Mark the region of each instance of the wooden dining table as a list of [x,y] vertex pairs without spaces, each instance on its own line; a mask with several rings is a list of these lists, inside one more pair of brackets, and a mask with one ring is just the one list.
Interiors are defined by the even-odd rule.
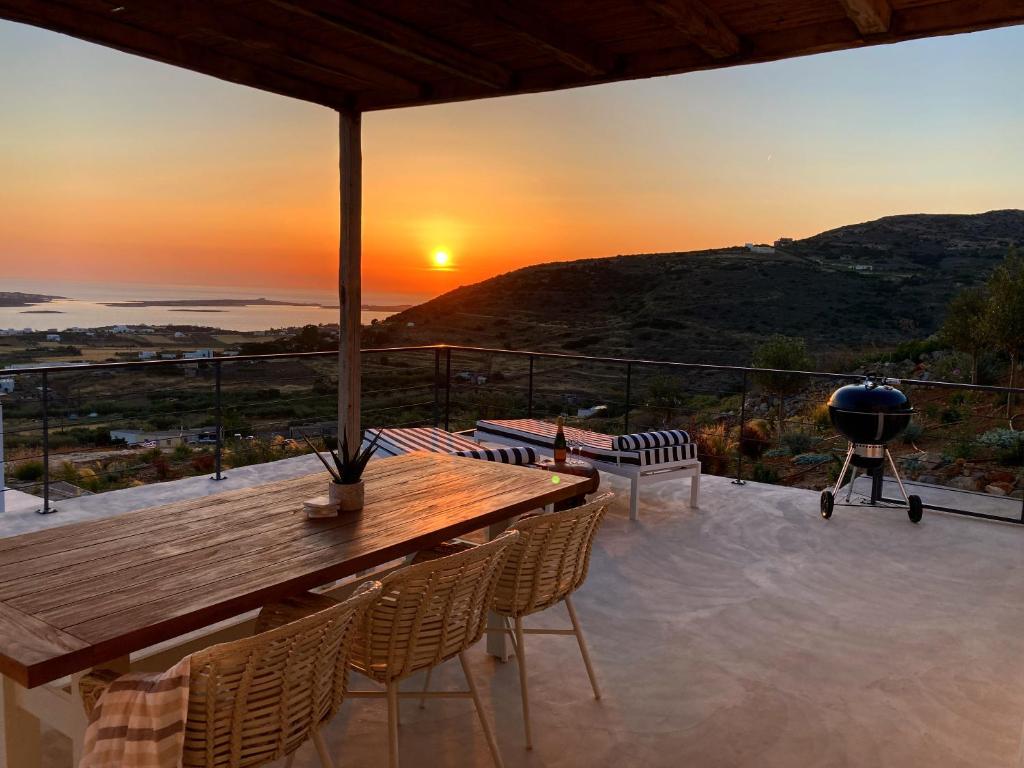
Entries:
[[[322,473],[195,498],[126,514],[0,539],[0,667],[4,680],[0,765],[20,765],[37,752],[38,708],[55,707],[56,701],[31,695],[43,685],[120,659],[123,663],[130,654],[249,612],[267,603],[383,565],[450,538],[487,527],[495,534],[514,516],[578,495],[585,478],[553,475],[537,469],[430,453],[414,453],[370,462],[365,472],[365,505],[362,511],[333,518],[307,519],[301,501],[325,493],[327,477]],[[64,693],[76,699],[73,683]]]

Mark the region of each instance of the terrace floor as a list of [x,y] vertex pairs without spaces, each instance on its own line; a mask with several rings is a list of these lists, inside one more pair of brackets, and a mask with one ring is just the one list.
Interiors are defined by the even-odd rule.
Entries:
[[[1008,525],[930,513],[915,527],[900,510],[837,509],[832,521],[821,521],[813,492],[752,484],[740,488],[721,478],[705,477],[701,510],[686,510],[684,481],[658,484],[645,496],[640,523],[630,523],[621,499],[600,533],[589,578],[576,600],[605,692],[602,702],[593,700],[573,639],[547,636],[528,637],[535,746],[531,753],[522,748],[515,666],[492,661],[479,647],[472,656],[499,724],[499,740],[507,766],[1019,766],[1024,712],[1024,603],[1019,597],[1024,569],[1024,531]],[[467,702],[454,700],[418,709],[415,701],[403,704],[402,753],[416,767],[489,765],[485,744]],[[326,734],[341,766],[378,764],[385,758],[384,703],[350,700]],[[316,766],[313,749],[305,747],[295,764]],[[454,686],[462,684],[455,664],[442,677]],[[553,627],[564,614],[536,618]],[[619,480],[605,476],[606,485],[619,488]]]
[[[621,496],[598,537],[589,578],[575,600],[606,696],[595,702],[572,637],[528,637],[535,748],[523,749],[516,668],[487,657],[481,643],[470,655],[489,708],[497,720],[499,743],[508,768],[571,766],[928,766],[1021,766],[1024,675],[1024,528],[928,512],[917,527],[899,510],[838,507],[831,521],[820,520],[814,492],[704,477],[701,509],[686,509],[686,482],[671,481],[652,486],[643,498],[640,522],[630,523]],[[470,702],[434,700],[422,711],[414,700],[403,702],[402,764],[419,768],[492,765]],[[340,767],[384,764],[386,756],[384,701],[348,700],[325,734]],[[436,685],[463,686],[457,662],[435,674]],[[562,608],[534,618],[533,625],[558,626],[567,620]],[[311,745],[301,748],[295,766],[319,766]],[[603,475],[604,486],[626,491],[623,481]]]

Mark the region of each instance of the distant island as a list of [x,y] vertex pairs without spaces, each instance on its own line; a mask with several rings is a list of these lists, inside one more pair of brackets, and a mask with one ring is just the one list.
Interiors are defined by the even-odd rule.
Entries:
[[66,297],[50,295],[32,294],[17,292],[4,292],[0,291],[0,307],[17,307],[30,306],[38,304],[44,304],[54,300],[64,299]]
[[101,302],[104,306],[126,308],[155,307],[227,307],[250,306],[321,306],[316,303],[307,303],[292,301],[271,300],[266,298],[241,299],[218,298],[220,299],[186,299],[164,300],[136,300],[113,302]]
[[31,309],[19,311],[19,314],[64,314],[64,312],[60,310],[44,309]]
[[[227,298],[213,299],[139,300],[112,302],[102,302],[103,306],[119,308],[167,307],[187,308],[214,307],[268,306],[318,307],[324,309],[339,309],[338,305],[326,305],[314,302],[305,302],[274,300],[261,297],[253,299],[231,299]],[[415,305],[362,305],[361,309],[365,311],[387,311],[400,312],[409,309]],[[174,311],[205,311],[197,309],[175,309]]]

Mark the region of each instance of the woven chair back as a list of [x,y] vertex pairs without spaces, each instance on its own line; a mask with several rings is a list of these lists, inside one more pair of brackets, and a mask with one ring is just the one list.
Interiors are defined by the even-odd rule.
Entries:
[[421,669],[427,669],[457,655],[477,642],[482,636],[486,627],[487,614],[508,550],[519,534],[508,531],[491,541],[460,553],[406,567],[383,578],[381,594],[366,612],[354,643],[350,663],[365,674],[381,683],[399,680]]
[[311,729],[335,715],[347,689],[347,658],[359,619],[380,592],[379,581],[362,585],[348,600],[299,620],[249,638],[213,646],[192,655],[188,712],[182,765],[188,768],[245,768],[262,765],[290,754],[309,738]]
[[577,589],[586,578],[595,535],[614,496],[609,493],[583,505],[566,510],[523,518],[513,526],[521,535],[511,548],[496,589],[494,607],[498,613],[511,617],[524,616],[550,607]]

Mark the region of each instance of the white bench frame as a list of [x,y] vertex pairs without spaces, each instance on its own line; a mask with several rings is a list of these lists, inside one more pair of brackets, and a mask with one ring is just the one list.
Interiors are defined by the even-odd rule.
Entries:
[[[580,457],[592,462],[598,470],[629,479],[631,484],[629,516],[631,520],[638,520],[638,511],[640,488],[642,484],[647,485],[657,481],[685,477],[690,478],[689,508],[698,508],[701,467],[700,461],[696,458],[643,466],[623,463],[622,459],[628,457],[635,452],[607,451],[601,450],[605,453],[612,453],[617,457],[615,462],[584,456]],[[517,447],[524,445],[523,439],[483,431],[478,434],[474,433],[474,439],[482,443],[495,443]],[[552,456],[554,451],[549,447],[529,441],[528,445],[541,455]]]

